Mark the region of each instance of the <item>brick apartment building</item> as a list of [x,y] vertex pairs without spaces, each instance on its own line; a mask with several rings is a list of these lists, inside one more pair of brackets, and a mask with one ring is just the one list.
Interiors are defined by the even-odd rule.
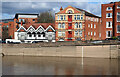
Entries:
[[112,38],[110,37],[116,36],[114,37],[120,36],[120,2],[112,2],[108,4],[102,4],[101,12],[102,18],[102,38],[103,40],[107,38]]
[[100,40],[101,38],[101,29],[99,29],[101,26],[101,21],[100,23],[101,18],[84,10],[70,6],[69,6],[64,9],[61,7],[59,12],[55,14],[55,19],[56,35],[56,41],[70,41],[85,40],[91,40],[89,39],[96,40]]
[[2,37],[2,32],[5,31],[8,33],[8,37],[6,38],[13,38],[14,34],[14,29],[13,31],[14,27],[13,29],[14,25],[14,19],[5,19],[1,21],[0,24],[0,37]]
[[27,24],[32,24],[38,21],[37,20],[39,14],[32,14],[26,13],[28,14],[22,13],[16,13],[14,20],[14,32],[16,32],[22,25]]

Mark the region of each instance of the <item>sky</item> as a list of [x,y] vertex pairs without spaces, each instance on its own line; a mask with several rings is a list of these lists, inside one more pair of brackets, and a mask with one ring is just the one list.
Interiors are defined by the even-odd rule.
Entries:
[[1,1],[0,4],[1,9],[0,10],[0,15],[1,13],[0,19],[10,19],[14,18],[15,14],[18,13],[39,13],[44,12],[50,10],[54,12],[52,13],[54,13],[58,12],[61,6],[63,7],[63,9],[67,7],[68,5],[72,5],[71,6],[86,10],[87,11],[94,14],[98,16],[101,16],[101,4],[105,4],[106,3],[118,1],[119,0],[95,0],[97,1],[91,0],[85,0],[87,1],[81,0],[58,0],[60,1],[54,0],[3,0],[5,1]]

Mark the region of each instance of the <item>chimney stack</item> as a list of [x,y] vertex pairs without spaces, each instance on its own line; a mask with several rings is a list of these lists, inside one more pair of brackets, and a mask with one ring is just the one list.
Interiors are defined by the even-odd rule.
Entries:
[[61,5],[60,11],[64,10],[63,9]]

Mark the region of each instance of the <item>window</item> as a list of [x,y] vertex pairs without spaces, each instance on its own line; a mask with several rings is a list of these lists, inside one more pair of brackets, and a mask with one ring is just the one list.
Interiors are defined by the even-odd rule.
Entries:
[[106,31],[106,37],[111,37],[111,31]]
[[62,28],[66,29],[65,28],[65,23],[63,23],[62,26]]
[[78,31],[75,31],[75,36],[78,36]]
[[120,33],[120,25],[117,25],[117,33]]
[[73,10],[68,10],[67,14],[68,12],[69,14],[74,12],[71,11]]
[[81,15],[81,20],[83,20],[83,15]]
[[21,27],[21,24],[19,24],[19,27]]
[[29,34],[29,37],[32,37],[32,34]]
[[107,7],[107,11],[112,10],[112,7]]
[[96,34],[96,32],[94,32],[94,37]]
[[83,29],[82,28],[82,23],[80,21],[79,26],[79,28]]
[[58,21],[59,19],[59,14],[58,16]]
[[77,20],[80,20],[80,15],[77,15]]
[[61,20],[63,20],[63,15],[60,16]]
[[64,20],[66,20],[66,15],[64,15]]
[[106,18],[112,18],[112,13],[107,13],[106,16]]
[[76,15],[74,15],[74,20],[76,20]]
[[76,21],[75,26],[75,28],[78,28],[78,23]]
[[90,24],[88,24],[88,27],[90,27]]
[[91,34],[92,36],[92,31]]
[[40,33],[38,36],[39,37],[41,37]]
[[88,32],[88,35],[90,35],[90,32]]
[[82,31],[79,31],[79,36],[82,36]]
[[61,27],[61,23],[58,24],[58,29],[62,28]]
[[99,37],[101,37],[101,33],[99,33]]
[[91,23],[91,27],[92,29],[92,25]]
[[35,19],[32,20],[35,21]]
[[94,24],[94,28],[96,28],[96,24]]
[[119,10],[120,6],[120,5],[118,5],[117,7]]
[[63,32],[59,31],[58,34],[58,36],[65,36],[65,32]]
[[19,19],[19,22],[21,22],[21,19]]
[[7,24],[7,29],[9,27]]
[[108,22],[106,22],[106,28],[112,28],[112,22],[110,21]]
[[117,15],[117,22],[120,22],[120,12],[118,12]]

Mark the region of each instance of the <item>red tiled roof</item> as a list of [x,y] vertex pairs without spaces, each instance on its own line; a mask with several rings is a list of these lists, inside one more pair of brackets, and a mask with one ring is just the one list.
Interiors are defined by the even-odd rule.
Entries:
[[26,24],[22,26],[25,28],[26,28],[26,31],[31,25],[36,29],[41,25],[45,30],[50,24],[55,30],[55,23],[34,23],[32,24]]

